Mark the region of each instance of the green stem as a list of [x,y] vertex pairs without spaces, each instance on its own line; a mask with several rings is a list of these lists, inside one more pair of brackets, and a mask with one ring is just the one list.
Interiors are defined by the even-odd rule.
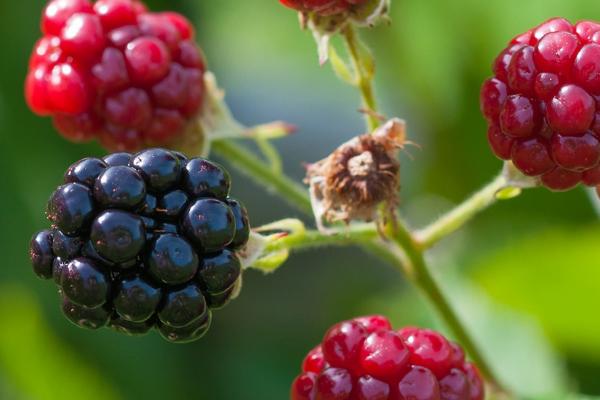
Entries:
[[265,187],[271,192],[280,195],[291,204],[308,215],[312,215],[312,206],[307,192],[303,186],[293,181],[286,176],[276,171],[257,157],[250,151],[230,140],[220,140],[212,143],[212,150],[216,153],[229,161],[237,170],[251,178],[257,183]]
[[[432,276],[424,260],[421,248],[402,224],[397,220],[391,236],[394,240],[394,247],[386,246],[381,240],[377,231],[373,225],[361,225],[330,235],[315,231],[307,231],[276,240],[267,247],[266,251],[301,249],[329,245],[359,244],[367,250],[390,262],[409,277],[426,295],[435,306],[441,316],[480,368],[482,373],[493,387],[500,388],[490,368]],[[258,183],[280,194],[293,205],[310,215],[312,210],[309,198],[304,188],[282,175],[276,173],[264,162],[245,149],[230,141],[218,141],[213,144],[213,150],[228,160],[235,167]],[[406,254],[406,261],[402,255]]]
[[448,326],[479,368],[481,372],[491,386],[493,390],[499,394],[505,394],[489,365],[448,300],[438,283],[436,282],[427,265],[422,252],[408,230],[406,230],[402,224],[390,224],[393,241],[404,251],[408,262],[403,264],[398,262],[394,265],[401,268],[404,273],[416,284],[434,305],[440,315]]
[[329,246],[341,246],[355,244],[360,244],[374,240],[378,237],[378,233],[375,227],[371,224],[361,224],[350,227],[347,229],[337,231],[330,234],[325,234],[316,230],[307,230],[297,234],[292,234],[278,239],[272,242],[266,247],[265,252],[277,251],[285,249],[294,250],[300,250],[310,248]]
[[258,138],[254,140],[262,153],[264,157],[268,160],[272,170],[277,174],[282,175],[283,171],[283,164],[280,156],[278,151],[268,139]]
[[365,64],[367,64],[367,60],[364,60],[363,52],[360,51],[362,45],[356,33],[352,24],[348,24],[344,29],[342,33],[350,56],[355,73],[356,85],[361,93],[362,103],[365,114],[365,120],[370,133],[380,125],[380,121],[377,117],[377,108],[376,101],[372,84],[372,74],[365,70]]
[[492,181],[448,213],[442,216],[436,221],[430,225],[414,233],[415,240],[417,245],[420,249],[426,249],[432,247],[440,240],[461,228],[467,222],[479,213],[486,209],[498,200],[498,193],[510,186],[505,174],[501,174]]

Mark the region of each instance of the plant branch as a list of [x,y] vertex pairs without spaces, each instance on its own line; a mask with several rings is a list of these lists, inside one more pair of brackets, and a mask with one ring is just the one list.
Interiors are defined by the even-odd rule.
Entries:
[[311,203],[307,192],[303,186],[295,182],[283,174],[276,171],[269,165],[261,160],[248,150],[241,146],[231,140],[219,140],[212,143],[212,150],[224,158],[229,162],[239,171],[249,177],[257,183],[267,188],[271,193],[275,193],[282,196],[288,203],[307,214],[311,216],[312,212]]
[[450,211],[428,226],[415,232],[414,234],[416,245],[421,249],[426,249],[431,247],[439,241],[462,227],[475,216],[486,209],[497,201],[499,192],[509,187],[509,182],[504,173],[500,175],[481,189]]
[[306,230],[278,238],[267,245],[265,249],[267,252],[278,251],[285,249],[292,250],[300,250],[310,248],[329,246],[344,246],[354,244],[360,244],[371,241],[377,238],[378,234],[377,230],[373,224],[358,224],[330,233],[325,234],[317,230]]
[[365,119],[369,132],[373,131],[380,125],[380,121],[377,116],[377,106],[372,83],[373,77],[373,72],[374,64],[371,56],[366,48],[360,41],[352,24],[348,24],[342,32],[352,63],[355,74],[355,84],[358,88],[361,94]]
[[[289,232],[270,236],[262,254],[271,254],[280,255],[281,260],[286,260],[288,251],[328,245],[339,245],[358,244],[366,250],[391,263],[402,272],[427,296],[458,340],[466,349],[494,390],[499,394],[503,393],[489,366],[443,292],[431,274],[423,256],[423,251],[445,236],[451,234],[478,213],[493,203],[496,199],[499,192],[509,186],[510,180],[502,175],[435,223],[421,231],[414,238],[407,228],[395,216],[388,221],[386,234],[392,241],[383,240],[374,225],[356,225],[331,235],[316,231],[308,231],[303,228]],[[237,169],[271,191],[280,195],[297,208],[309,215],[313,214],[311,204],[307,191],[300,185],[288,178],[276,168],[265,162],[243,147],[229,140],[221,140],[213,142],[213,150],[225,158]],[[352,26],[348,25],[342,32],[354,67],[356,85],[360,91],[365,111],[365,117],[368,129],[373,132],[380,124],[372,85],[373,75],[373,61],[368,50],[359,40]]]
[[427,265],[422,252],[408,230],[406,230],[402,224],[389,223],[388,228],[390,236],[396,245],[400,247],[405,253],[408,262],[396,262],[395,265],[403,271],[427,297],[434,305],[436,309],[448,326],[479,368],[481,372],[492,387],[494,391],[500,394],[505,394],[500,385],[487,361],[472,338],[431,273]]
[[[332,234],[325,234],[318,231],[300,230],[289,235],[280,237],[268,244],[265,249],[265,254],[280,252],[286,250],[296,250],[329,245],[340,245],[357,244],[389,262],[406,275],[431,301],[443,319],[480,368],[482,373],[497,391],[501,392],[500,387],[491,370],[430,272],[425,262],[421,246],[413,238],[408,230],[402,225],[401,221],[394,221],[387,225],[393,227],[389,234],[394,243],[383,242],[374,225],[366,224],[356,225]],[[307,193],[302,187],[283,175],[274,172],[270,166],[242,147],[230,141],[218,141],[213,144],[213,150],[228,160],[235,167],[261,185],[280,194],[293,205],[310,216],[312,211]],[[457,216],[449,220],[464,221],[463,217]],[[467,200],[467,203],[484,204],[478,201]],[[445,234],[451,233],[453,229],[447,229]],[[492,190],[488,189],[484,193]]]

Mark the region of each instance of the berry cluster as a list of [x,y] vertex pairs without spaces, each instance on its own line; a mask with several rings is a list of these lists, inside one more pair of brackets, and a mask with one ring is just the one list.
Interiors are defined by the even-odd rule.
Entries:
[[589,186],[600,186],[600,24],[588,21],[579,22],[574,26],[564,18],[552,19],[529,31],[514,38],[496,59],[493,66],[494,76],[484,83],[481,92],[481,108],[489,124],[488,139],[492,149],[499,158],[512,161],[515,166],[526,175],[538,177],[543,185],[552,190],[560,191],[569,190],[582,182]]
[[41,278],[56,280],[63,298],[63,313],[78,326],[95,329],[108,325],[125,334],[143,334],[154,326],[170,342],[185,342],[197,339],[207,331],[211,320],[211,310],[224,306],[234,296],[241,274],[241,265],[235,251],[246,244],[249,236],[249,224],[245,209],[239,202],[228,197],[230,186],[229,175],[219,166],[202,158],[187,159],[182,154],[160,149],[150,149],[137,154],[115,153],[102,159],[86,158],[72,165],[66,172],[63,185],[58,187],[49,200],[47,214],[53,228],[38,233],[32,238],[30,254],[34,270]]
[[287,7],[303,12],[311,12],[322,16],[326,16],[339,14],[353,10],[353,8],[366,4],[369,0],[280,0],[280,3]]
[[174,12],[150,13],[138,0],[99,0],[93,4],[88,0],[53,0],[45,7],[41,24],[43,36],[36,44],[30,60],[25,92],[28,105],[36,114],[52,116],[56,129],[69,139],[75,141],[86,141],[97,137],[107,149],[122,151],[138,150],[147,145],[166,145],[177,139],[185,130],[188,121],[201,113],[204,94],[203,76],[205,71],[204,59],[194,40],[194,29],[186,18]]
[[409,327],[394,332],[387,318],[380,316],[369,316],[342,322],[334,326],[327,332],[321,345],[312,350],[304,360],[301,373],[292,384],[291,400],[484,400],[483,382],[477,369],[473,364],[466,362],[463,350],[455,343],[450,342],[434,331]]

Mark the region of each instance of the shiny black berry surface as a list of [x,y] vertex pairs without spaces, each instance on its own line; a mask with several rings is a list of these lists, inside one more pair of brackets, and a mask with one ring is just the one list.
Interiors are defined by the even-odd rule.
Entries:
[[99,264],[93,260],[85,258],[76,258],[67,264],[60,274],[60,281],[63,292],[66,297],[75,304],[89,308],[94,308],[104,305],[108,299],[109,287],[109,277]]
[[113,153],[106,156],[101,159],[109,166],[128,166],[131,160],[132,156],[130,153],[124,152],[119,152],[117,153]]
[[30,257],[33,267],[35,273],[42,278],[48,279],[52,277],[54,256],[52,248],[53,246],[53,236],[51,230],[44,230],[34,235],[30,243]]
[[69,236],[65,234],[59,230],[54,230],[52,238],[52,250],[55,255],[64,259],[76,257],[79,253],[83,244],[81,238],[77,236]]
[[107,163],[102,160],[95,158],[86,158],[71,165],[65,174],[64,179],[65,182],[74,183],[80,183],[89,187],[93,188],[96,180],[101,173],[108,167]]
[[222,200],[226,199],[229,194],[230,188],[230,178],[228,174],[222,167],[215,163],[202,159],[193,159],[187,162],[184,172],[184,184],[187,191],[195,197],[214,197]]
[[236,251],[244,247],[249,238],[250,228],[247,213],[240,202],[229,197],[231,183],[229,174],[218,164],[199,158],[188,159],[184,154],[162,149],[150,149],[135,154],[115,153],[101,158],[86,158],[71,165],[65,173],[63,182],[50,197],[46,213],[52,227],[34,235],[30,243],[30,257],[34,272],[41,278],[54,281],[60,288],[62,310],[67,319],[82,328],[97,329],[104,327],[129,336],[139,336],[155,328],[164,339],[174,343],[186,343],[199,339],[208,331],[212,320],[212,311],[223,307],[239,292],[242,270]]
[[134,209],[142,203],[146,195],[146,185],[140,174],[132,168],[124,166],[117,166],[106,169],[97,179],[94,186],[94,198],[102,207],[109,208]]
[[237,256],[232,252],[228,250],[224,250],[221,252],[207,256],[203,259],[202,264],[198,273],[198,280],[201,287],[207,292],[211,294],[218,294],[226,291],[233,286],[241,275],[241,265]]
[[100,307],[91,309],[75,304],[67,298],[63,296],[62,303],[62,309],[63,313],[71,322],[80,327],[95,330],[104,327],[108,322],[111,314],[109,309],[105,307]]
[[210,327],[212,320],[212,314],[210,310],[207,313],[196,321],[184,327],[176,328],[159,322],[158,327],[159,333],[167,340],[174,343],[188,343],[197,340],[206,334]]
[[158,281],[170,285],[177,285],[185,283],[193,279],[197,272],[199,264],[199,259],[198,255],[190,243],[178,235],[171,233],[166,233],[159,236],[151,245],[151,249],[146,258],[146,265],[151,276]]
[[187,206],[189,202],[189,196],[185,191],[181,190],[175,190],[168,193],[161,197],[156,208],[156,214],[165,219],[175,219],[179,217]]
[[180,289],[176,289],[166,293],[163,299],[163,303],[158,312],[158,317],[163,324],[176,328],[182,328],[189,325],[202,317],[208,311],[206,301],[204,295],[199,287],[194,284],[190,284]]
[[234,241],[236,232],[235,217],[230,207],[225,203],[219,200],[210,199],[200,199],[193,202],[182,217],[182,226],[186,235],[207,253],[213,252],[226,247]]
[[163,149],[151,149],[139,153],[133,156],[130,162],[130,166],[134,167],[141,175],[148,184],[149,191],[161,193],[171,189],[179,183],[180,177],[182,170],[179,158],[171,152]]
[[131,322],[140,323],[149,320],[154,314],[161,300],[162,294],[161,288],[140,276],[135,276],[130,278],[126,278],[116,283],[115,287],[116,293],[113,302],[117,314],[125,320]]
[[92,244],[99,255],[110,261],[117,263],[123,263],[135,259],[142,250],[145,244],[146,239],[144,225],[143,221],[140,216],[127,212],[119,210],[105,210],[94,221],[91,230],[90,237]]
[[69,183],[58,188],[52,195],[48,203],[47,212],[47,217],[59,230],[68,235],[75,235],[86,230],[93,218],[95,206],[91,191],[88,187],[78,183]]
[[231,209],[233,213],[235,219],[235,223],[236,227],[234,240],[232,242],[229,247],[236,249],[236,248],[243,247],[247,242],[249,238],[250,234],[250,229],[249,220],[248,216],[247,211],[243,205],[237,200],[229,199],[227,202]]

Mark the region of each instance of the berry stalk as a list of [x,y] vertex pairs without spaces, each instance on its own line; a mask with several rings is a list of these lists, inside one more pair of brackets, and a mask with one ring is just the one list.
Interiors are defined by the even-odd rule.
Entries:
[[[304,231],[298,235],[283,237],[279,243],[272,248],[268,246],[265,253],[321,246],[325,244],[346,244],[357,243],[364,249],[391,263],[405,274],[418,287],[423,291],[433,304],[449,327],[471,355],[474,361],[481,366],[482,372],[499,397],[506,397],[491,369],[479,351],[475,343],[451,306],[442,290],[432,276],[423,256],[424,250],[407,229],[394,216],[391,233],[392,243],[382,240],[375,227],[369,228],[365,226],[355,230],[352,228],[338,235],[328,235],[315,231]],[[265,162],[248,150],[229,140],[213,141],[213,150],[226,159],[238,170],[269,190],[279,194],[298,209],[310,215],[313,213],[309,197],[305,189],[274,168],[272,163]],[[373,75],[373,61],[367,57],[368,51],[359,40],[353,27],[350,25],[342,31],[350,55],[356,76],[356,85],[361,93],[365,114],[368,131],[374,131],[380,124],[372,83]],[[478,213],[493,203],[498,192],[507,187],[514,186],[510,174],[506,174],[491,183],[452,212],[432,231],[431,244],[452,233]]]
[[358,37],[352,24],[348,24],[344,29],[342,33],[350,56],[355,74],[355,84],[360,91],[363,105],[363,110],[367,127],[370,133],[380,126],[380,121],[377,116],[377,109],[376,100],[372,84],[372,72],[368,71],[367,66],[373,64],[373,60],[366,60],[366,53],[363,45]]
[[474,217],[500,200],[507,200],[516,197],[521,194],[522,189],[535,187],[539,184],[535,179],[523,175],[512,163],[506,162],[503,171],[494,179],[461,203],[429,225],[421,229],[414,232],[413,236],[418,247],[422,250],[428,249],[447,236],[448,236],[461,228]]
[[[399,223],[389,225],[388,235],[394,242],[389,242],[381,238],[380,234],[372,224],[359,224],[327,234],[314,230],[304,230],[301,221],[285,221],[280,226],[296,226],[301,227],[284,236],[275,235],[273,240],[268,243],[264,249],[264,254],[275,253],[283,250],[290,251],[327,246],[343,246],[356,244],[394,266],[409,278],[427,297],[433,304],[445,322],[476,363],[492,388],[498,395],[507,396],[501,388],[490,367],[461,321],[437,282],[432,275],[423,257],[423,251],[410,233]],[[256,229],[259,231],[264,230],[274,230],[279,224],[275,223]]]
[[508,187],[508,181],[505,175],[501,174],[467,199],[450,211],[428,226],[415,232],[414,235],[416,245],[421,249],[427,249],[433,246],[442,239],[458,230],[478,214],[494,204],[499,199],[498,194]]
[[[288,234],[282,237],[277,237],[265,247],[265,252],[274,252],[282,250],[300,250],[320,247],[333,246],[345,246],[355,244],[361,244],[372,241],[380,236],[377,230],[372,224],[360,224],[353,225],[345,229],[341,229],[334,232],[323,233],[317,230],[302,230]],[[268,229],[269,226],[254,229],[259,232],[264,228]],[[300,221],[296,222],[302,226]]]
[[[426,294],[448,326],[467,350],[475,362],[481,366],[481,370],[486,379],[499,394],[504,393],[484,358],[479,351],[475,343],[451,306],[443,292],[432,276],[424,259],[422,249],[400,221],[395,222],[391,237],[395,244],[383,242],[378,236],[375,228],[354,231],[350,230],[344,235],[328,235],[314,231],[306,231],[303,235],[285,239],[270,250],[316,247],[326,244],[342,244],[357,243],[366,250],[388,261],[403,273]],[[307,214],[312,215],[311,205],[305,190],[286,176],[275,172],[270,166],[242,147],[230,141],[218,141],[213,143],[213,151],[225,158],[238,170],[268,189],[282,195],[288,202]],[[443,234],[449,234],[453,231],[449,230]]]
[[418,288],[422,290],[438,311],[447,325],[478,366],[486,380],[491,386],[493,392],[497,393],[499,398],[509,397],[495,377],[493,371],[450,303],[431,273],[422,253],[410,232],[400,223],[388,225],[388,233],[396,245],[398,245],[404,253],[406,260],[395,263]]

